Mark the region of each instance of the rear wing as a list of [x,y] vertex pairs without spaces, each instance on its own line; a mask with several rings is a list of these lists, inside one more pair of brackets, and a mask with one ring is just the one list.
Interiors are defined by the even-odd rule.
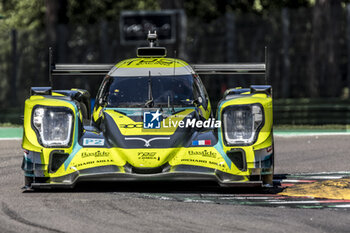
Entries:
[[[199,74],[266,74],[266,64],[262,63],[248,63],[246,64],[195,64],[191,65],[195,72]],[[113,68],[114,64],[52,64],[50,72],[52,76],[75,75],[105,75]]]
[[96,76],[101,75],[105,75],[113,68],[114,64],[51,64],[50,74],[53,76],[65,76],[69,75],[70,76],[79,75]]
[[264,63],[247,63],[245,64],[197,64],[191,65],[194,70],[199,74],[265,74],[266,72],[266,64]]
[[[192,64],[191,66],[197,74],[215,75],[238,74],[256,74],[265,76],[265,82],[267,82],[268,69],[267,58],[267,47],[265,47],[265,63],[242,63],[220,64]],[[49,52],[49,60],[50,64],[49,69],[49,75],[51,85],[52,83],[52,76],[96,76],[105,75],[113,68],[114,64],[54,64],[52,61],[52,50],[50,47]]]
[[269,83],[268,82],[268,51],[266,46],[265,49],[265,62],[263,63],[242,63],[220,64],[195,64],[191,65],[194,70],[199,74],[213,75],[240,74],[253,74],[264,75],[265,80],[265,84]]

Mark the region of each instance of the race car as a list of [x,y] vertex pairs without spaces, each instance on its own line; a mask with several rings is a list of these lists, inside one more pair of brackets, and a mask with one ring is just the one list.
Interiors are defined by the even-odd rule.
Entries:
[[22,167],[24,173],[26,189],[55,188],[72,188],[81,181],[185,181],[215,181],[221,186],[250,186],[271,187],[273,182],[274,158],[272,100],[271,85],[253,85],[248,88],[238,87],[226,90],[218,104],[216,113],[213,113],[209,97],[199,75],[233,74],[257,74],[266,76],[267,63],[231,64],[189,64],[179,59],[166,57],[166,48],[157,46],[157,33],[148,33],[149,47],[137,48],[137,57],[121,61],[115,65],[111,64],[50,64],[50,77],[78,75],[82,76],[97,75],[105,76],[99,88],[91,114],[90,95],[88,91],[80,89],[62,90],[54,90],[50,87],[31,87],[31,97],[25,101],[24,120],[24,129],[22,145],[24,152]]

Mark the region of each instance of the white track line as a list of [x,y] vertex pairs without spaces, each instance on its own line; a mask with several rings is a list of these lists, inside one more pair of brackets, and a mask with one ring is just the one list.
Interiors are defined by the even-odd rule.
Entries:
[[323,174],[331,176],[336,175],[340,176],[339,175],[339,174],[344,175],[350,175],[350,171],[330,171],[328,172],[317,172],[301,173],[294,173],[293,176],[295,177],[299,176],[303,176],[304,177],[305,175],[316,176],[322,176]]
[[270,200],[274,198],[275,197],[239,197],[235,196],[237,197],[219,197],[220,200]]
[[22,138],[0,138],[0,141],[9,140],[22,140]]
[[274,136],[277,137],[287,138],[292,137],[304,137],[321,136],[350,136],[350,132],[322,132],[316,133],[312,132],[308,133],[308,132],[303,133],[305,132],[287,133],[282,133],[274,132]]
[[307,178],[312,180],[313,179],[341,179],[345,177],[346,176],[308,176]]
[[341,205],[332,205],[328,207],[337,208],[350,208],[350,204],[343,204]]
[[320,202],[318,201],[286,201],[276,202],[275,200],[273,201],[269,201],[266,203],[273,204],[280,204],[278,205],[285,204],[320,204]]
[[[279,182],[286,183],[313,183],[313,181],[308,180],[304,180],[300,179],[298,180],[292,179],[294,180],[290,179],[291,180],[287,179],[284,179]],[[275,180],[278,181],[280,180]]]

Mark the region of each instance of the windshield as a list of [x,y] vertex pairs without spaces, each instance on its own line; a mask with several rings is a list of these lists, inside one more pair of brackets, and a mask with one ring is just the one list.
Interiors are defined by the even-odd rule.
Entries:
[[[108,107],[144,107],[147,102],[151,100],[154,106],[168,106],[166,105],[175,106],[191,106],[193,102],[193,79],[192,75],[179,75],[175,76],[159,76],[123,77],[112,77],[108,90],[107,97]],[[151,89],[151,95],[149,94]]]

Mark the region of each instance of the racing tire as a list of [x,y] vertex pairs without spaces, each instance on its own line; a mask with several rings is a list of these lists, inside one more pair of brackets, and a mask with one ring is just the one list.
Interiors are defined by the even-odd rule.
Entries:
[[270,175],[264,175],[262,176],[262,180],[264,185],[273,185],[273,174],[268,174]]
[[86,105],[84,103],[80,103],[80,108],[82,115],[84,119],[88,119],[88,113]]
[[267,175],[262,175],[262,180],[264,185],[269,185],[273,186],[273,182],[274,170],[274,155],[273,153],[272,160],[272,173]]
[[30,187],[33,182],[33,177],[24,176],[26,177],[24,177],[25,185],[25,186]]

